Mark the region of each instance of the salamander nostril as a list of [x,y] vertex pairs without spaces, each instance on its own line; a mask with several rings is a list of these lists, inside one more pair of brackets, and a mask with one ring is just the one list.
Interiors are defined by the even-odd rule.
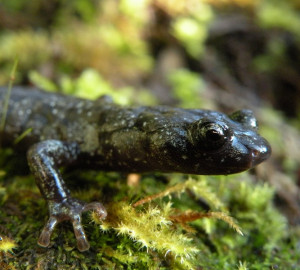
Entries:
[[252,157],[255,158],[260,157],[258,156],[262,153],[258,150],[252,150]]
[[251,149],[252,162],[251,164],[252,166],[250,167],[253,167],[259,164],[267,159],[268,159],[271,154],[272,151],[270,146],[268,142],[265,140],[263,140],[261,145],[256,147],[256,149]]

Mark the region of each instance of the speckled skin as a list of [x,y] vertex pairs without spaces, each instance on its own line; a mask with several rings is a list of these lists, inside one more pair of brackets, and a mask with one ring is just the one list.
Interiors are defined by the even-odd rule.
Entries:
[[[130,107],[125,108],[115,104],[107,97],[103,97],[95,101],[86,100],[73,97],[50,93],[31,88],[15,87],[12,91],[4,130],[0,132],[1,139],[4,146],[12,146],[19,151],[27,152],[28,163],[43,196],[48,202],[50,217],[41,234],[38,243],[43,246],[49,246],[51,234],[57,223],[69,219],[73,224],[79,250],[84,251],[88,249],[89,245],[81,224],[81,212],[93,209],[103,218],[108,214],[101,203],[95,202],[87,204],[71,197],[59,171],[57,167],[78,164],[82,167],[88,167],[111,171],[138,172],[158,171],[165,172],[178,172],[192,174],[231,174],[246,170],[260,163],[269,157],[271,149],[267,141],[257,134],[257,123],[251,111],[247,110],[238,111],[229,116],[216,111],[184,109],[161,106],[153,107]],[[0,107],[2,111],[6,88],[0,88]],[[28,129],[32,130],[15,146],[13,142]]]

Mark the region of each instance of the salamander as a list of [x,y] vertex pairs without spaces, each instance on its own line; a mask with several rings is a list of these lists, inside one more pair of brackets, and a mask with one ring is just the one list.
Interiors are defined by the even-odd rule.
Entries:
[[[115,104],[108,96],[104,96],[94,101],[60,94],[47,92],[34,88],[14,87],[11,93],[6,114],[5,125],[0,132],[1,145],[5,147],[11,147],[27,156],[28,164],[42,195],[47,202],[49,210],[49,218],[38,239],[38,244],[44,247],[49,246],[51,235],[57,224],[65,220],[72,221],[78,249],[84,251],[89,249],[89,244],[81,222],[81,213],[88,210],[94,210],[104,219],[108,213],[100,202],[86,203],[72,197],[61,175],[59,167],[74,165],[108,171],[131,172],[176,172],[188,174],[211,175],[225,175],[245,171],[264,161],[270,156],[271,148],[268,142],[257,133],[258,125],[252,111],[244,109],[228,115],[215,111],[195,109],[186,109],[163,106],[157,106],[125,107]],[[2,115],[7,90],[3,86],[0,90],[0,110]],[[21,135],[22,139],[16,144],[15,142]]]

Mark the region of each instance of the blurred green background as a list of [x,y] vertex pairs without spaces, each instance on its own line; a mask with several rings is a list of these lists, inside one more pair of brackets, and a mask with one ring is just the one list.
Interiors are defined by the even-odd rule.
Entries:
[[[104,94],[112,95],[116,103],[127,105],[148,105],[163,104],[188,108],[201,108],[219,110],[228,113],[241,108],[251,108],[261,124],[260,133],[270,141],[274,153],[269,161],[248,173],[228,178],[224,181],[203,177],[224,201],[231,214],[237,218],[241,226],[249,230],[243,241],[237,240],[231,236],[217,236],[227,232],[223,227],[215,234],[210,234],[199,244],[199,234],[194,237],[194,243],[201,251],[190,265],[197,269],[295,269],[300,262],[299,236],[300,210],[300,59],[300,2],[296,0],[180,0],[33,0],[29,1],[11,0],[0,0],[0,85],[7,86],[10,79],[9,75],[15,59],[20,60],[15,77],[15,85],[36,86],[49,91],[55,91],[92,99]],[[21,217],[11,210],[0,211],[0,235],[7,235],[16,240],[19,246],[14,253],[1,252],[3,269],[168,269],[188,267],[167,260],[162,254],[137,248],[129,239],[120,239],[112,233],[98,248],[85,257],[72,250],[65,250],[60,246],[46,252],[36,246],[35,241],[42,224],[36,224],[37,234],[21,245],[24,236],[20,231]],[[29,178],[11,175],[19,174],[13,162],[13,153],[4,152],[0,160],[3,167],[3,184],[0,188],[1,206],[20,207],[12,198],[19,189],[15,183],[22,183],[23,196],[22,200],[39,194]],[[126,176],[106,175],[101,188],[122,190],[120,198],[133,195],[126,185]],[[141,181],[140,196],[159,190],[151,188],[162,176],[147,176],[145,181]],[[176,182],[178,177],[169,176],[160,184],[161,190]],[[24,203],[19,210],[24,211],[26,216],[35,214],[33,205],[29,206]],[[112,187],[111,180],[122,179],[123,188]],[[47,264],[47,260],[59,257],[59,264]],[[124,259],[120,254],[127,256],[136,256],[137,260]],[[24,225],[22,230],[32,232],[33,228]],[[111,245],[119,253],[103,248]],[[217,189],[221,181],[223,193]],[[13,215],[20,218],[14,223]],[[40,207],[45,207],[41,199]],[[259,201],[254,206],[252,200]],[[30,261],[25,261],[29,253]],[[206,230],[202,227],[200,235]]]

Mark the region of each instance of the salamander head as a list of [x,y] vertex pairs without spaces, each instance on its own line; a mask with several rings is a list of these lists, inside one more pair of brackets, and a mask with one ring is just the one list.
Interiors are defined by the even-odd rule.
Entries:
[[257,133],[257,122],[251,110],[242,110],[236,112],[229,116],[215,112],[209,112],[202,118],[190,124],[187,129],[187,134],[190,144],[188,148],[190,153],[188,156],[193,157],[185,164],[193,174],[230,174],[240,172],[251,168],[259,164],[268,158],[271,153],[271,148],[268,142]]

